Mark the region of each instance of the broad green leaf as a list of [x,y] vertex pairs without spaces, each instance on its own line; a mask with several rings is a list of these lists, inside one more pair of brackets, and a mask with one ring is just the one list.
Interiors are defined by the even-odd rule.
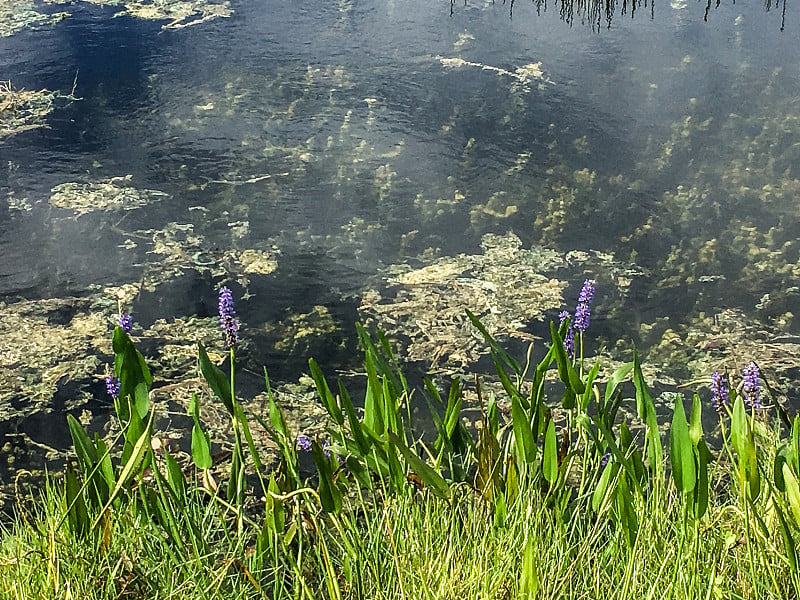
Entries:
[[184,475],[179,465],[172,455],[165,449],[164,455],[167,471],[167,482],[176,499],[182,504],[186,496],[186,484]]
[[634,348],[634,384],[636,392],[637,409],[639,417],[645,422],[646,428],[647,449],[646,454],[651,469],[660,472],[663,459],[663,452],[655,407],[647,388],[641,368],[637,351]]
[[311,357],[308,362],[312,377],[315,383],[318,393],[325,408],[335,423],[340,426],[344,424],[344,416],[331,391],[317,362]]
[[702,417],[701,413],[702,409],[702,404],[699,395],[695,393],[693,396],[691,414],[689,422],[689,436],[693,446],[697,446],[700,440],[703,436],[702,421]]
[[628,362],[614,371],[606,384],[604,400],[604,406],[608,404],[618,387],[628,376],[634,367],[634,362]]
[[521,578],[520,579],[520,598],[530,600],[537,598],[540,587],[540,582],[537,567],[537,555],[532,537],[528,536],[523,554]]
[[67,414],[68,427],[73,441],[74,448],[82,469],[85,476],[90,472],[98,461],[97,451],[95,446],[82,426],[73,415]]
[[384,402],[382,396],[383,388],[378,377],[371,354],[367,353],[365,358],[365,367],[367,375],[367,386],[365,394],[364,409],[364,424],[372,431],[381,436],[385,431],[385,424],[383,412]]
[[318,471],[319,476],[318,491],[323,509],[329,513],[339,513],[342,507],[342,496],[341,492],[334,482],[330,462],[319,444],[315,440],[312,444],[312,455]]
[[535,459],[537,450],[530,423],[528,416],[517,397],[512,396],[512,426],[516,445],[519,458],[529,464],[533,463]]
[[67,519],[70,531],[81,537],[88,532],[90,523],[87,507],[82,492],[81,486],[77,476],[71,464],[68,463],[65,476],[66,490],[66,498],[68,510]]
[[750,419],[745,410],[742,397],[738,396],[735,401],[731,424],[731,441],[738,456],[739,464],[740,483],[745,481],[748,485],[750,498],[755,501],[760,492],[760,477],[758,469],[756,450]]
[[155,411],[151,411],[146,429],[139,438],[128,461],[123,466],[115,486],[108,500],[95,521],[92,527],[94,529],[105,511],[110,507],[114,500],[128,483],[131,478],[138,473],[140,466],[143,462],[146,454],[151,451],[151,437],[152,425]]
[[248,448],[250,455],[253,461],[254,468],[259,472],[262,468],[262,463],[257,449],[254,442],[248,420],[240,405],[237,402],[234,406],[236,413],[236,419],[241,426]]
[[132,398],[140,418],[145,418],[149,409],[149,390],[152,384],[152,378],[144,358],[136,348],[126,332],[120,327],[116,325],[113,336],[112,346],[115,353],[115,373],[120,381],[120,391],[119,396],[123,401],[119,406],[124,410],[117,415],[123,422],[127,422],[129,416],[125,411],[128,407],[125,401],[128,397]]
[[554,355],[557,365],[560,379],[575,395],[580,396],[584,393],[585,387],[573,365],[569,359],[561,337],[554,322],[550,320],[550,327],[552,343],[552,347],[554,350]]
[[595,380],[599,373],[600,366],[600,362],[598,358],[595,362],[587,377],[585,384],[585,390],[581,400],[580,409],[581,407],[581,412],[585,412],[593,395],[593,385]]
[[402,440],[392,432],[387,432],[391,442],[401,453],[407,462],[409,467],[423,482],[434,494],[444,499],[449,500],[451,493],[450,488],[445,480],[439,473],[435,471],[412,450],[406,446]]
[[466,310],[467,315],[471,322],[482,335],[493,352],[518,376],[523,372],[518,362],[511,357],[493,338],[485,327],[477,317],[471,311]]
[[701,519],[704,515],[707,509],[708,505],[709,483],[708,478],[708,464],[713,460],[713,456],[707,447],[705,441],[702,437],[698,443],[696,448],[697,470],[697,483],[694,492],[694,501],[693,506],[695,519]]
[[193,462],[198,469],[209,469],[212,465],[212,461],[210,449],[210,440],[208,435],[202,428],[199,416],[199,401],[196,393],[193,393],[189,405],[189,411],[192,416],[194,423],[191,435],[191,450]]
[[773,473],[774,483],[780,492],[785,493],[786,489],[782,469],[783,465],[787,463],[791,465],[791,459],[792,451],[790,443],[785,443],[777,448],[773,466]]
[[350,397],[340,378],[338,382],[340,401],[347,416],[351,432],[358,448],[359,453],[362,457],[369,452],[371,444],[369,440],[365,436],[362,430],[362,425],[358,418]]
[[786,485],[786,496],[797,525],[800,526],[800,486],[798,485],[798,481],[788,464],[784,463],[782,467],[784,480]]
[[784,551],[786,555],[793,573],[798,573],[798,560],[795,540],[786,520],[783,512],[777,502],[773,499],[773,503],[779,523],[779,526],[784,545]]
[[672,423],[670,430],[670,461],[672,469],[672,475],[677,489],[682,493],[692,492],[696,484],[695,462],[692,442],[690,436],[684,409],[682,396],[678,395],[675,400]]
[[198,348],[200,367],[201,373],[214,394],[221,400],[231,416],[235,414],[229,376],[211,362],[202,342],[198,342]]
[[610,460],[606,465],[597,484],[593,493],[591,506],[594,512],[598,512],[604,504],[607,497],[615,493],[615,488],[610,488],[613,479],[619,471],[619,465]]
[[550,420],[549,424],[546,431],[544,442],[544,447],[542,463],[543,475],[546,481],[552,483],[558,478],[558,452],[555,425],[554,421]]
[[796,472],[800,472],[800,415],[797,415],[794,420],[792,427],[792,454],[791,458],[792,465]]

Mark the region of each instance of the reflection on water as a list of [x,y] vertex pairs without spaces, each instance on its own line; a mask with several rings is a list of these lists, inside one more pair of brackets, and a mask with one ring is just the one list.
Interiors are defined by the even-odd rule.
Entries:
[[[193,388],[194,340],[220,352],[215,290],[224,283],[233,287],[243,325],[241,393],[253,395],[262,388],[261,366],[267,363],[275,381],[296,380],[310,354],[329,367],[352,368],[354,321],[363,319],[390,331],[403,357],[434,365],[440,375],[463,372],[480,353],[479,337],[465,324],[463,308],[471,308],[510,343],[534,340],[537,350],[559,308],[571,308],[584,277],[599,281],[590,350],[623,356],[633,342],[648,355],[648,376],[664,388],[686,380],[704,381],[715,367],[735,369],[756,357],[789,402],[796,402],[800,361],[800,171],[800,48],[776,27],[775,7],[720,4],[707,23],[703,3],[639,4],[599,3],[517,4],[509,21],[506,5],[484,4],[422,5],[413,13],[392,2],[294,4],[237,0],[224,18],[187,17],[193,26],[164,29],[178,14],[155,20],[133,18],[132,3],[59,3],[71,16],[45,27],[32,23],[0,40],[0,62],[14,89],[66,95],[0,145],[0,439],[16,448],[52,444],[41,424],[69,409],[89,421],[107,411],[101,382],[111,362],[108,339],[118,310],[134,313],[135,333],[159,380],[179,404]],[[29,109],[2,100],[2,127]],[[33,12],[50,15],[47,4],[31,2]],[[563,24],[588,23],[601,32]]]

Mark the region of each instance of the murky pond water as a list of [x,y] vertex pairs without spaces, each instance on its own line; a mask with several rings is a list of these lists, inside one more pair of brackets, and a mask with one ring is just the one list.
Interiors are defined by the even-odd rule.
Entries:
[[[174,386],[176,403],[191,389],[197,338],[222,351],[216,323],[216,287],[231,285],[243,323],[243,393],[258,393],[260,365],[268,365],[275,381],[295,382],[312,354],[331,371],[352,366],[354,321],[379,325],[398,341],[401,354],[443,375],[463,372],[485,349],[465,322],[464,307],[479,313],[498,336],[523,343],[542,336],[560,308],[572,308],[584,277],[598,279],[592,351],[621,354],[635,343],[646,352],[652,377],[666,387],[685,380],[705,381],[714,367],[735,369],[756,358],[785,401],[797,406],[800,369],[800,111],[800,8],[751,2],[713,6],[688,1],[611,5],[614,14],[582,4],[356,1],[285,3],[249,0],[0,2],[0,109],[0,441],[6,457],[22,446],[34,457],[66,446],[63,411],[82,413],[86,422],[108,410],[101,383],[110,362],[110,331],[120,309],[134,313],[136,337],[153,364],[156,380]],[[0,479],[7,479],[12,461],[0,461]]]

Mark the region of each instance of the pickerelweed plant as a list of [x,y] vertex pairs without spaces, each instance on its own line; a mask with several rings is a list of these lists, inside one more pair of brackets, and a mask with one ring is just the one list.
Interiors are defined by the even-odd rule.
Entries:
[[[214,467],[210,440],[201,421],[201,397],[192,396],[191,470],[152,441],[154,409],[149,402],[152,375],[130,336],[132,321],[122,318],[113,333],[114,372],[107,383],[121,431],[116,439],[91,438],[75,418],[67,417],[80,470],[68,466],[63,495],[45,515],[48,564],[72,541],[107,566],[110,593],[98,597],[118,597],[123,570],[126,590],[135,582],[145,596],[342,598],[475,597],[565,598],[580,597],[649,598],[796,598],[800,589],[796,544],[800,523],[800,416],[791,421],[754,363],[747,365],[737,386],[727,372],[713,374],[710,387],[719,416],[722,453],[716,457],[704,438],[701,397],[694,393],[688,419],[681,396],[676,396],[668,437],[669,459],[665,460],[657,414],[637,355],[600,381],[600,360],[585,365],[583,346],[595,284],[585,281],[574,317],[561,313],[560,324],[550,323],[550,344],[537,362],[531,345],[522,364],[495,340],[474,313],[467,316],[488,346],[503,393],[494,396],[478,376],[473,383],[454,378],[444,392],[431,378],[413,387],[404,376],[387,338],[356,325],[364,360],[364,398],[355,404],[341,378],[332,389],[319,364],[310,358],[309,369],[330,422],[327,442],[290,430],[265,373],[267,415],[245,413],[235,396],[235,368],[239,326],[229,288],[219,291],[219,319],[229,353],[227,374],[198,343],[199,372],[230,415],[233,445],[229,461]],[[268,469],[253,440],[248,420],[258,420],[277,446],[278,462]],[[436,435],[421,436],[410,407],[413,396],[424,397]],[[49,567],[38,588],[30,583],[31,595],[64,596],[58,573]],[[481,415],[473,427],[465,422],[465,386],[474,384]],[[35,573],[36,551],[18,551],[14,568],[25,578],[24,564]],[[631,392],[637,418],[628,424],[620,408]],[[311,453],[315,473],[302,472],[297,451]],[[24,529],[15,543],[23,546],[37,535]],[[227,472],[226,486],[218,486],[211,472]]]

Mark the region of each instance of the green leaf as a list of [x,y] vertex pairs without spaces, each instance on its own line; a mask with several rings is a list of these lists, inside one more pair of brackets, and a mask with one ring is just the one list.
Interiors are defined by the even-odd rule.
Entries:
[[615,488],[610,488],[612,481],[616,476],[619,470],[619,465],[610,460],[606,465],[597,484],[593,493],[591,506],[594,512],[598,512],[603,505],[607,497],[615,493]]
[[545,480],[552,484],[558,478],[558,454],[555,425],[554,421],[550,420],[545,436],[542,466]]
[[445,480],[439,473],[435,471],[412,450],[406,446],[404,442],[393,432],[388,432],[389,439],[394,446],[400,451],[410,468],[435,495],[447,500],[449,500],[451,493],[450,488]]
[[308,362],[312,377],[315,383],[319,395],[324,406],[331,417],[337,425],[342,426],[344,422],[344,416],[331,391],[317,362],[311,357]]
[[708,464],[713,460],[713,456],[709,450],[703,438],[701,438],[698,443],[696,448],[697,470],[697,483],[694,492],[693,512],[695,519],[701,519],[704,515],[708,506],[709,485],[708,474]]
[[532,536],[528,536],[523,554],[521,578],[520,581],[520,598],[528,600],[532,600],[537,597],[540,587],[540,581],[536,566],[537,560],[537,556]]
[[198,348],[200,367],[201,373],[214,394],[221,400],[231,416],[235,414],[230,384],[230,378],[210,360],[202,342],[198,342]]
[[165,449],[164,455],[167,471],[167,482],[176,499],[182,504],[185,500],[186,494],[186,484],[185,477],[179,465],[172,455]]
[[517,451],[519,458],[529,465],[535,460],[537,450],[531,427],[529,418],[516,396],[512,396],[512,424]]
[[248,420],[240,405],[238,403],[234,405],[236,413],[236,419],[241,426],[245,439],[247,443],[249,452],[252,459],[254,468],[259,472],[262,468],[262,463],[257,449],[254,442]]
[[362,430],[362,425],[358,418],[350,397],[340,378],[338,382],[340,400],[347,416],[351,432],[355,441],[361,456],[368,454],[371,446],[371,442],[364,434]]
[[637,351],[634,348],[634,384],[636,392],[637,409],[639,417],[645,422],[647,446],[646,455],[649,461],[650,468],[659,471],[663,460],[663,448],[661,442],[655,406],[649,393],[642,372]]
[[739,460],[739,469],[740,483],[747,483],[750,499],[755,500],[760,492],[760,477],[758,469],[756,449],[750,419],[745,410],[741,396],[736,397],[731,423],[731,440]]
[[189,404],[189,411],[193,418],[194,423],[191,436],[191,450],[193,462],[198,469],[209,469],[212,465],[212,459],[210,449],[210,440],[208,435],[202,428],[199,416],[199,401],[196,393],[193,393]]
[[784,480],[786,485],[786,496],[797,525],[800,526],[800,486],[798,485],[798,481],[788,464],[784,463],[782,468]]
[[518,376],[523,372],[518,362],[511,357],[493,338],[485,327],[477,317],[471,311],[466,310],[467,315],[471,322],[482,335],[493,352]]
[[781,535],[784,543],[784,549],[792,571],[794,573],[798,573],[798,559],[795,541],[784,515],[778,503],[773,501],[773,505],[776,511],[779,523]]
[[702,404],[699,395],[695,393],[693,397],[691,413],[689,424],[689,435],[692,445],[696,447],[703,436],[702,421],[701,411],[702,409]]
[[616,369],[606,384],[604,402],[604,406],[608,404],[618,387],[628,376],[634,367],[634,362],[629,362]]
[[561,336],[558,331],[554,322],[551,320],[550,325],[552,344],[560,378],[565,385],[577,396],[582,396],[585,391],[585,387],[578,374],[568,357]]
[[672,475],[677,489],[682,493],[692,492],[696,484],[696,478],[694,454],[688,426],[683,405],[682,396],[678,395],[675,400],[672,423],[670,430],[670,461],[672,469]]
[[312,444],[312,455],[319,474],[318,493],[324,510],[329,513],[340,513],[342,506],[342,496],[341,492],[334,482],[331,467],[330,460],[325,456],[324,452],[318,442],[314,441]]
[[67,416],[68,426],[78,460],[85,475],[89,473],[97,462],[98,458],[95,446],[82,426],[73,415],[69,414]]
[[95,521],[92,528],[96,527],[106,510],[110,507],[114,500],[128,483],[131,478],[138,473],[140,465],[143,463],[146,453],[151,452],[151,438],[150,433],[152,429],[152,425],[155,411],[151,411],[146,429],[140,436],[135,445],[130,458],[123,466],[115,486],[108,500]]
[[582,397],[580,406],[581,412],[585,412],[592,398],[593,386],[595,380],[599,373],[600,365],[599,359],[595,361],[595,362],[587,377],[585,385],[585,391]]
[[87,507],[82,492],[81,486],[74,469],[69,462],[66,471],[66,498],[68,510],[67,516],[67,520],[70,531],[81,537],[88,533],[90,522]]
[[364,411],[364,423],[368,428],[379,436],[385,432],[385,426],[383,414],[383,400],[382,396],[383,388],[377,375],[371,353],[366,353],[365,367],[367,375],[367,386],[365,394]]
[[113,336],[112,345],[115,355],[115,372],[120,381],[120,389],[119,398],[124,401],[119,405],[123,410],[118,416],[123,422],[127,422],[129,415],[125,412],[128,408],[125,400],[130,396],[132,399],[140,418],[145,418],[149,409],[149,391],[152,384],[152,378],[144,358],[136,348],[126,332],[120,327],[116,326]]

